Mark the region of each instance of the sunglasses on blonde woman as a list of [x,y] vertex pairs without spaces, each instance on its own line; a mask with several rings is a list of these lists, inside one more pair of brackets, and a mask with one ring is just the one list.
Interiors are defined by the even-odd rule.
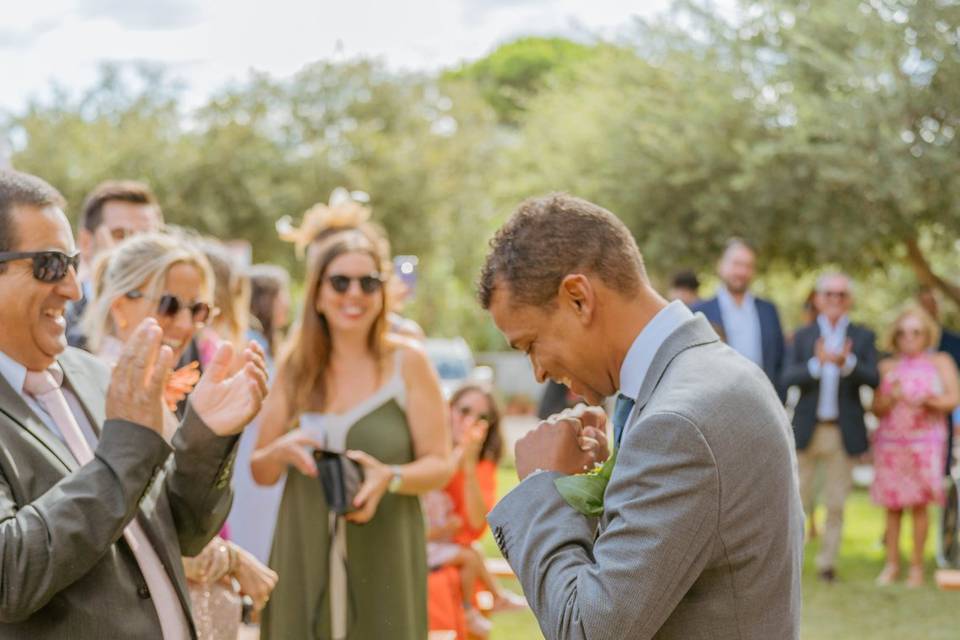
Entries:
[[[188,309],[194,322],[199,324],[207,321],[211,315],[212,309],[208,303],[197,301],[189,304],[170,294],[165,294],[156,299],[157,303],[157,313],[162,316],[171,318],[177,316],[182,309]],[[147,298],[142,292],[135,290],[124,295],[129,299],[136,299]]]

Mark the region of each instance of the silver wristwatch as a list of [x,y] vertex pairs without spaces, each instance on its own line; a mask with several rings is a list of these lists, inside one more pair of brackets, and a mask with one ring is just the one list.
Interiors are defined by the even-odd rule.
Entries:
[[390,468],[392,476],[387,488],[389,493],[397,493],[402,485],[403,479],[401,468],[397,465],[392,465]]

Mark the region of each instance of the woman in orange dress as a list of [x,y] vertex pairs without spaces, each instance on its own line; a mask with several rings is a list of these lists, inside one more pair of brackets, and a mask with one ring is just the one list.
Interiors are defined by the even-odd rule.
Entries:
[[466,630],[482,639],[490,633],[490,623],[474,608],[474,593],[478,582],[494,596],[493,612],[526,607],[523,598],[502,588],[486,569],[483,554],[474,544],[486,530],[486,516],[496,501],[496,468],[502,453],[503,442],[499,427],[499,412],[493,395],[486,387],[476,384],[467,384],[456,391],[450,400],[452,437],[455,445],[453,455],[457,465],[456,473],[444,489],[426,495],[424,501],[429,521],[427,558],[430,569],[448,571],[446,567],[457,567],[459,575],[459,589],[454,585],[454,596],[459,596],[460,602],[451,607],[451,588],[449,579],[431,578],[429,592],[431,628],[458,629],[457,618],[464,614]]

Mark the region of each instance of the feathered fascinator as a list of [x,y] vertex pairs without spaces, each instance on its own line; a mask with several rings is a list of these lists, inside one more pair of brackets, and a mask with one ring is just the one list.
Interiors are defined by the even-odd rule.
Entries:
[[281,239],[285,241],[294,243],[297,257],[303,258],[307,247],[319,237],[329,231],[358,228],[368,222],[371,216],[371,210],[365,203],[369,202],[369,195],[361,191],[349,191],[342,187],[337,187],[332,193],[327,204],[317,203],[306,211],[299,226],[295,227],[290,216],[285,216],[277,221],[276,228]]

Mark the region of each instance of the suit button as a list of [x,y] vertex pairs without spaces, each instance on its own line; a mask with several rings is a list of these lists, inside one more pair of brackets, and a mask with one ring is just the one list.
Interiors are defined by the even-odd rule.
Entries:
[[142,599],[146,599],[150,598],[150,591],[146,585],[142,585],[137,589],[138,596]]

